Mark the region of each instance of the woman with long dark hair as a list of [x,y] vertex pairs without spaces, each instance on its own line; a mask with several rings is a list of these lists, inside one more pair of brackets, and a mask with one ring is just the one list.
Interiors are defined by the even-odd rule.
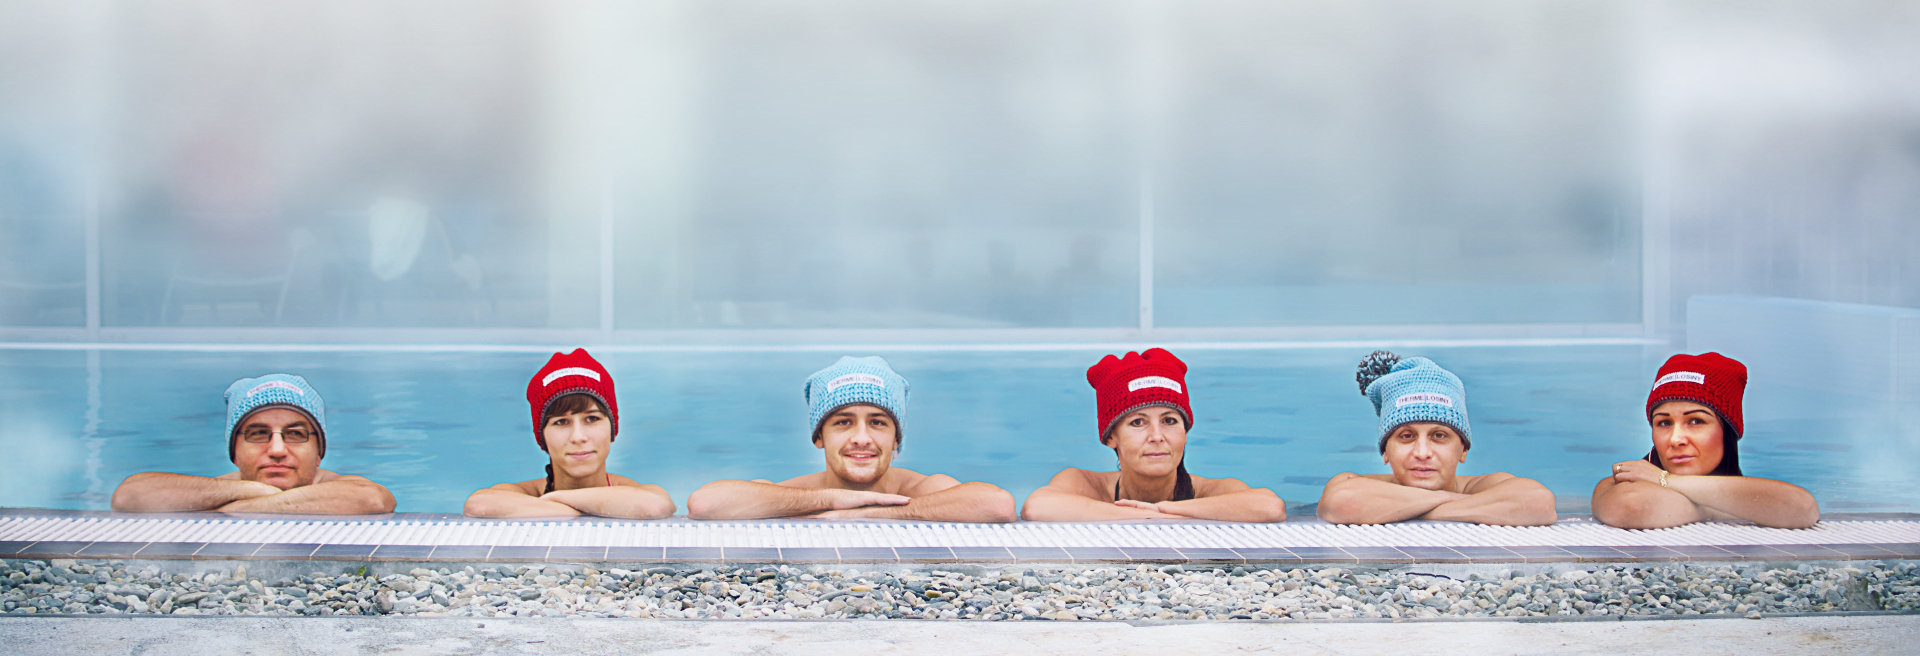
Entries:
[[1806,489],[1783,481],[1743,476],[1737,447],[1744,432],[1742,399],[1747,380],[1747,368],[1736,360],[1711,352],[1699,355],[1675,354],[1660,368],[1645,407],[1652,434],[1652,449],[1646,457],[1613,464],[1611,474],[1597,483],[1592,499],[1594,517],[1603,523],[1622,528],[1664,528],[1706,520],[1743,520],[1770,527],[1807,528],[1819,521],[1818,503]]
[[503,483],[474,492],[465,503],[465,514],[483,517],[542,517],[586,515],[633,518],[658,518],[672,515],[677,509],[667,492],[658,485],[644,484],[607,472],[606,463],[620,423],[612,376],[582,348],[566,354],[555,353],[529,383],[527,391],[536,443],[550,457],[545,477],[514,483]]
[[1187,433],[1194,420],[1185,379],[1187,365],[1168,351],[1156,348],[1119,357],[1108,355],[1089,369],[1086,377],[1096,393],[1100,442],[1115,451],[1118,471],[1098,472],[1068,467],[1029,497],[1021,514],[1025,519],[1043,521],[1084,521],[1146,518],[1193,518],[1250,522],[1273,522],[1285,520],[1285,504],[1269,489],[1252,487],[1234,478],[1211,479],[1188,474],[1184,461]]

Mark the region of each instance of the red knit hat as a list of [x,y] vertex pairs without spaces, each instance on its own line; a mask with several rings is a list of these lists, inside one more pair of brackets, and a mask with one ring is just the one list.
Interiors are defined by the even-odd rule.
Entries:
[[1104,437],[1113,424],[1130,412],[1152,405],[1170,405],[1178,410],[1189,428],[1194,424],[1185,377],[1187,365],[1168,351],[1154,347],[1141,353],[1129,352],[1121,357],[1107,355],[1087,370],[1087,379],[1096,392],[1099,435]]
[[527,397],[531,410],[533,430],[537,445],[544,451],[543,419],[547,409],[555,399],[568,394],[583,393],[595,398],[606,408],[612,422],[612,435],[618,435],[619,416],[613,380],[607,370],[582,348],[566,354],[555,353],[528,383]]
[[1668,359],[1658,372],[1656,380],[1649,394],[1646,406],[1647,416],[1650,422],[1654,409],[1661,403],[1677,400],[1699,403],[1713,409],[1731,430],[1731,438],[1737,440],[1744,432],[1742,399],[1747,380],[1747,369],[1742,363],[1714,352],[1699,355],[1677,354]]

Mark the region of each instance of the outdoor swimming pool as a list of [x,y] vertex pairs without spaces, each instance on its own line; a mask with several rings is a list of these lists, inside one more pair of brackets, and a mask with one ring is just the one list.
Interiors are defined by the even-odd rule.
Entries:
[[[231,471],[222,442],[222,390],[234,379],[278,370],[304,375],[327,399],[328,470],[367,475],[391,488],[402,512],[459,512],[467,493],[486,485],[539,477],[545,456],[533,445],[524,398],[526,380],[546,359],[548,352],[263,351],[228,354],[187,350],[0,350],[0,444],[11,460],[0,482],[0,506],[105,510],[114,487],[130,473],[155,470],[214,475]],[[822,456],[808,442],[801,388],[805,376],[841,355],[822,351],[647,352],[604,349],[594,353],[616,376],[623,423],[608,466],[612,472],[665,486],[680,505],[702,483],[719,478],[784,478],[818,470]],[[1645,454],[1650,440],[1640,409],[1652,373],[1671,349],[1639,346],[1531,346],[1395,349],[1433,358],[1465,380],[1476,440],[1462,474],[1502,470],[1539,479],[1562,498],[1562,510],[1578,510],[1609,463]],[[1111,468],[1114,458],[1094,437],[1094,402],[1082,372],[1103,353],[1091,350],[881,351],[914,387],[898,466],[996,483],[1022,499],[1065,466]],[[1334,472],[1384,472],[1374,444],[1375,416],[1353,383],[1353,368],[1366,349],[1178,349],[1188,363],[1197,422],[1188,446],[1189,469],[1203,476],[1230,476],[1276,490],[1298,515]],[[1897,409],[1830,391],[1791,386],[1756,370],[1746,398],[1748,434],[1740,444],[1747,474],[1784,479],[1809,488],[1828,512],[1920,511],[1920,493],[1909,482],[1920,437],[1897,420]]]

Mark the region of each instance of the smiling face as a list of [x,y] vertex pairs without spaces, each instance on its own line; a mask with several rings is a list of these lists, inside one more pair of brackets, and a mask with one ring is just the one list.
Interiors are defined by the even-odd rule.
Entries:
[[1430,490],[1452,490],[1457,466],[1464,462],[1467,449],[1456,430],[1445,424],[1429,422],[1413,422],[1396,427],[1385,442],[1383,460],[1390,468],[1395,482],[1401,485]]
[[866,404],[852,404],[834,410],[823,419],[813,442],[824,451],[827,471],[850,485],[862,486],[874,484],[888,471],[898,445],[898,427],[893,417],[880,407]]
[[554,470],[576,480],[585,480],[603,477],[612,439],[612,424],[606,411],[594,400],[583,395],[575,395],[586,403],[568,403],[574,399],[564,397],[554,403],[542,427],[542,433]]
[[1121,471],[1150,478],[1174,475],[1183,459],[1187,432],[1185,420],[1178,410],[1163,404],[1139,409],[1122,416],[1101,442],[1115,449]]
[[[316,477],[320,460],[320,436],[318,429],[304,413],[283,407],[268,407],[249,414],[240,421],[235,436],[234,462],[242,479],[267,483],[284,490],[311,484]],[[308,438],[300,442],[300,435]]]
[[1668,401],[1656,407],[1650,417],[1654,447],[1667,472],[1680,475],[1703,475],[1713,472],[1720,464],[1725,454],[1724,428],[1717,414],[1708,406],[1688,401]]

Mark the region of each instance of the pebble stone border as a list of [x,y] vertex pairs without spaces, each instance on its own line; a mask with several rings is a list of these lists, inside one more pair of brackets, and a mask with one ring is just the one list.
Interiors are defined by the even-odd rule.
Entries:
[[341,574],[315,570],[295,575],[252,575],[245,562],[197,563],[203,571],[168,572],[152,561],[0,559],[0,613],[28,614],[527,617],[550,616],[734,619],[1210,620],[1648,617],[1653,616],[1739,616],[1846,611],[1920,612],[1920,562],[1902,560],[1816,564],[1702,563],[1616,564],[1559,571],[1537,566],[1531,572],[1475,566],[1424,572],[1417,567],[1196,567],[1184,565],[901,567],[872,568],[788,565],[626,568],[586,565],[424,565],[381,575],[365,565]]

